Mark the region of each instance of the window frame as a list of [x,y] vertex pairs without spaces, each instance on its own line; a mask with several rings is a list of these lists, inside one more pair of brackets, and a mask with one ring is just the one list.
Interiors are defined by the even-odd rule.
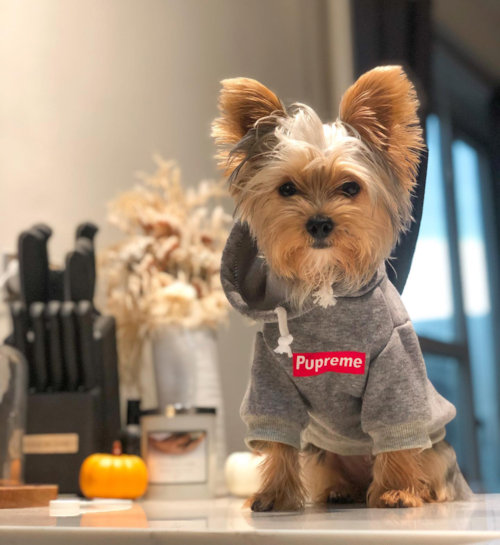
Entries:
[[[481,475],[474,399],[469,341],[463,291],[463,274],[460,260],[459,237],[453,166],[452,146],[455,139],[463,140],[477,150],[480,158],[481,203],[483,208],[487,266],[491,303],[491,316],[494,323],[500,323],[500,296],[498,260],[500,236],[495,226],[500,224],[493,202],[494,195],[491,173],[491,149],[488,142],[491,135],[488,120],[490,102],[494,89],[493,84],[478,71],[448,42],[437,34],[433,42],[433,81],[430,112],[436,114],[440,121],[440,137],[448,243],[454,312],[453,317],[455,332],[455,340],[451,342],[436,340],[423,336],[419,337],[422,351],[431,354],[454,358],[458,363],[460,390],[459,394],[464,430],[461,447],[464,460],[464,468],[470,481],[476,489],[480,488]],[[497,393],[496,413],[500,415],[500,340],[492,332],[494,345]]]

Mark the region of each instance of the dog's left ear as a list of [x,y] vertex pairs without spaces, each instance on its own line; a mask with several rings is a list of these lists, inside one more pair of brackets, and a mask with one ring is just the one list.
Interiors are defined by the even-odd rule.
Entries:
[[409,185],[408,190],[412,189],[420,160],[420,154],[424,146],[422,132],[417,114],[419,104],[414,87],[400,66],[387,66],[376,68],[362,75],[347,91],[342,98],[340,106],[340,119],[353,128],[367,141],[386,154],[400,177],[402,183]]
[[234,146],[244,138],[250,130],[254,128],[257,122],[272,115],[279,116],[285,116],[286,114],[284,106],[277,96],[263,85],[255,80],[246,78],[236,78],[222,81],[222,87],[219,104],[220,116],[212,124],[212,134],[215,138],[218,150],[219,167],[230,173],[231,169],[229,163],[230,153]]

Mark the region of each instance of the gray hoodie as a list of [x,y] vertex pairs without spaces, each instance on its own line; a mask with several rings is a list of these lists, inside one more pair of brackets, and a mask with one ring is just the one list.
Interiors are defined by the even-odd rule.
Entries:
[[[383,264],[371,281],[356,293],[338,297],[334,307],[322,308],[309,302],[300,310],[290,307],[285,301],[284,285],[268,269],[245,225],[236,223],[228,240],[222,259],[221,281],[228,300],[243,315],[264,322],[263,331],[257,334],[251,380],[241,408],[241,415],[248,427],[247,443],[250,447],[257,440],[281,442],[297,448],[308,443],[341,455],[362,455],[416,448],[424,449],[445,438],[445,425],[456,415],[454,406],[438,394],[428,379],[419,343],[411,322],[397,291],[387,278]],[[277,306],[285,309],[278,324]]]

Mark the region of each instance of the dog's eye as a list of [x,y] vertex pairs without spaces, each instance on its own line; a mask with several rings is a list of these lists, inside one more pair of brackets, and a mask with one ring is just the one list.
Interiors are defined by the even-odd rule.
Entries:
[[359,183],[352,181],[343,184],[341,189],[342,191],[346,196],[353,197],[359,193],[360,189]]
[[290,197],[296,194],[297,192],[297,188],[293,182],[287,182],[285,183],[279,187],[279,193],[284,197]]

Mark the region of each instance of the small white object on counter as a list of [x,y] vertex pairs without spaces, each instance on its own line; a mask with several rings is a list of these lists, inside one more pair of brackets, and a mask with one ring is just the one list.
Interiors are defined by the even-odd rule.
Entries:
[[249,452],[235,452],[228,457],[226,461],[225,468],[226,485],[229,493],[237,497],[247,498],[258,490],[261,482],[260,473],[258,468],[264,459],[264,455],[259,455]]
[[106,512],[123,510],[131,508],[133,504],[132,500],[110,499],[81,500],[77,498],[72,498],[68,499],[63,499],[51,500],[49,504],[49,517],[62,517],[77,516],[86,512]]

